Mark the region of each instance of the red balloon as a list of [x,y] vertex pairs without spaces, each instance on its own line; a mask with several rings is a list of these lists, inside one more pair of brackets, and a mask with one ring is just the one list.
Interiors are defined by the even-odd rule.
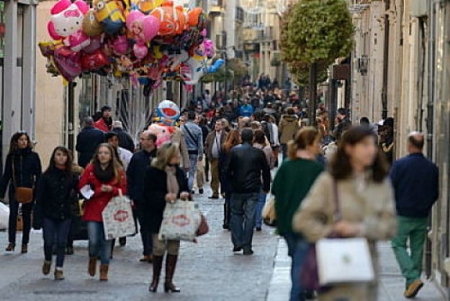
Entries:
[[81,64],[83,71],[88,71],[101,69],[103,67],[110,64],[110,63],[107,57],[102,50],[98,50],[92,53],[82,55]]

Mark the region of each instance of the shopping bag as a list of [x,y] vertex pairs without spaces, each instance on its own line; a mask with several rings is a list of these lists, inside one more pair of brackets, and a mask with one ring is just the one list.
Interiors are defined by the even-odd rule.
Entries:
[[119,196],[112,198],[108,204],[103,211],[102,214],[105,236],[107,240],[133,235],[136,233],[136,229],[133,217],[131,202],[126,196],[120,195]]
[[337,238],[325,238],[316,242],[316,254],[320,286],[323,286],[346,283],[361,283],[373,281],[375,277],[372,260],[368,244],[367,239],[363,238],[347,238],[343,239]]
[[273,195],[268,198],[267,199],[263,208],[262,213],[262,217],[265,224],[269,226],[275,226],[276,224],[276,217],[275,202],[275,198]]
[[10,212],[9,207],[5,205],[6,204],[0,202],[0,230],[4,230],[8,228],[9,216]]
[[201,222],[201,214],[197,202],[178,200],[173,203],[167,203],[163,215],[163,219],[158,237],[161,240],[177,240],[194,241],[197,235],[197,231]]

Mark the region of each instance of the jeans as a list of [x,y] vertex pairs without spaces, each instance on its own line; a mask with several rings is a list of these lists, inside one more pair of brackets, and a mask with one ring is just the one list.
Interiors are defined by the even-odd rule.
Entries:
[[104,231],[103,222],[87,221],[87,227],[89,242],[89,247],[88,245],[89,253],[89,257],[100,257],[101,264],[105,265],[109,264],[110,259],[112,251],[112,240],[106,240]]
[[[9,243],[16,244],[16,235],[17,219],[19,211],[19,204],[14,195],[14,188],[10,186],[9,191],[9,199],[10,211],[9,220],[8,235]],[[29,241],[29,237],[31,228],[31,212],[33,207],[33,203],[26,204],[22,204],[21,208],[22,212],[23,227],[22,232],[22,244],[26,245]]]
[[189,154],[190,170],[189,168],[188,177],[188,187],[190,191],[192,191],[194,182],[194,179],[197,167],[198,159],[198,154]]
[[65,220],[55,220],[47,218],[44,218],[43,225],[44,252],[45,260],[46,261],[52,262],[53,248],[56,243],[56,267],[62,268],[64,263],[65,254],[65,250],[70,230],[72,220],[70,218]]
[[287,152],[288,148],[287,144],[281,144],[282,156],[282,160],[286,159],[287,157]]
[[262,211],[266,201],[267,194],[262,192],[259,195],[258,201],[256,207],[255,215],[256,223],[255,227],[261,228],[262,226]]
[[251,250],[253,233],[255,225],[255,217],[256,205],[258,201],[259,193],[231,193],[231,219],[230,226],[231,232],[232,242],[235,247],[242,247],[245,251]]
[[[398,224],[398,229],[396,237],[392,239],[392,247],[403,275],[406,279],[406,284],[408,287],[411,283],[420,278],[422,270],[422,265],[424,245],[427,233],[428,218],[414,218],[398,216],[397,218]],[[407,242],[409,239],[410,254],[408,254],[407,247]]]
[[282,234],[282,235],[286,242],[288,247],[288,254],[291,258],[291,278],[292,286],[290,296],[290,301],[304,301],[305,297],[303,293],[303,290],[300,284],[300,276],[301,270],[309,250],[310,245],[307,241],[297,234],[292,232],[288,232]]

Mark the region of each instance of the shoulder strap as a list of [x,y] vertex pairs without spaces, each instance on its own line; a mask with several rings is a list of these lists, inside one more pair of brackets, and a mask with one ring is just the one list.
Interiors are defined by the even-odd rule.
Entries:
[[334,218],[335,222],[341,220],[342,218],[341,206],[339,198],[338,189],[338,183],[336,179],[333,179],[333,184],[334,198],[336,209],[334,214]]
[[195,143],[196,144],[198,145],[198,139],[191,134],[193,133],[191,133],[186,125],[183,125],[183,129],[185,129],[187,133],[190,137]]

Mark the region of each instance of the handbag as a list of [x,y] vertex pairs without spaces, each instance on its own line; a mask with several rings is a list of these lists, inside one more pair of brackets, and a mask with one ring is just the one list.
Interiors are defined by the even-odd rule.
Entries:
[[263,221],[266,225],[271,226],[276,226],[276,217],[275,200],[275,196],[271,195],[266,201],[262,211],[262,215]]
[[33,200],[33,188],[25,187],[17,187],[17,185],[15,179],[15,173],[14,160],[12,160],[12,176],[13,182],[15,189],[15,198],[19,203],[28,204],[26,203],[31,203]]
[[196,234],[197,236],[201,236],[207,234],[209,231],[209,226],[207,222],[206,218],[202,213],[201,215],[201,219],[200,224],[197,230]]
[[[311,245],[302,268],[300,276],[300,281],[303,288],[309,290],[320,290],[337,284],[348,283],[361,283],[373,281],[375,277],[370,251],[368,245],[367,239],[363,238],[336,238],[331,237],[322,239]],[[334,192],[336,208],[335,217],[335,222],[341,219],[341,213],[337,187],[337,182],[334,180]]]

